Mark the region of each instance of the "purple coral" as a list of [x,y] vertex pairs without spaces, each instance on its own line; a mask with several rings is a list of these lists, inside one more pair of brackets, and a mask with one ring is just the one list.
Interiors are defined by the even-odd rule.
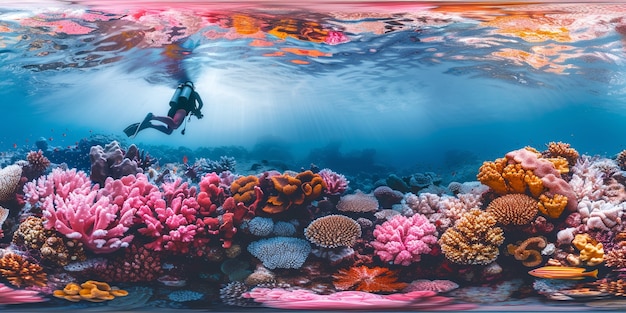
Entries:
[[437,234],[435,225],[429,222],[425,216],[420,214],[416,214],[410,217],[399,215],[395,216],[381,225],[377,225],[373,233],[376,239],[370,243],[375,249],[375,253],[379,256],[382,261],[407,266],[414,262],[420,262],[422,254],[430,253],[433,245],[437,242]]

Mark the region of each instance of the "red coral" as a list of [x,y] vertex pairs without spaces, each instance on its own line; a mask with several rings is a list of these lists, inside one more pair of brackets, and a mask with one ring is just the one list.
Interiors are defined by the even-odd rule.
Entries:
[[354,290],[368,292],[393,292],[405,288],[407,284],[399,281],[395,273],[387,268],[379,267],[370,268],[366,266],[360,266],[358,267],[352,267],[348,269],[341,269],[337,274],[333,275],[334,280],[333,283],[338,290]]

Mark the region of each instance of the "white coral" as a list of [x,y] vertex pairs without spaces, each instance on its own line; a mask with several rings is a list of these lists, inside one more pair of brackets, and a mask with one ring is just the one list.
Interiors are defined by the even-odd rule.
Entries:
[[22,167],[18,165],[10,165],[0,170],[0,201],[7,201],[12,199],[15,195],[16,189],[18,185],[21,178],[22,172]]

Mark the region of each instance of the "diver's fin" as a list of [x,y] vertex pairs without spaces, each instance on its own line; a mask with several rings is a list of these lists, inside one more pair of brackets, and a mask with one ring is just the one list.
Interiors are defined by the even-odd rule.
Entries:
[[130,125],[124,129],[124,133],[129,137],[133,137],[133,139],[136,135],[139,129],[140,123],[135,123]]

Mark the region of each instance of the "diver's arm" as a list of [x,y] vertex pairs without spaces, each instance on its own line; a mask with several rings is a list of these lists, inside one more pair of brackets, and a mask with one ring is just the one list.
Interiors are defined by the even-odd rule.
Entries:
[[198,119],[200,119],[204,116],[203,115],[201,112],[201,110],[203,106],[203,102],[199,94],[194,90],[194,97],[198,104],[198,106],[194,111],[196,112],[194,113]]

